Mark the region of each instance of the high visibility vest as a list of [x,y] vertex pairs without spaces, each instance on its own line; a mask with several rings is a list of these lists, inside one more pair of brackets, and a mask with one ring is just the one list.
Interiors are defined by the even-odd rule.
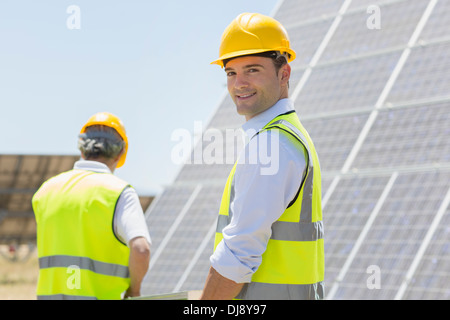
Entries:
[[[279,130],[280,134],[286,135],[293,144],[302,152],[307,154],[306,162],[307,166],[303,179],[299,183],[299,191],[280,217],[272,226],[272,235],[262,256],[262,263],[253,275],[250,283],[246,283],[236,299],[324,299],[324,249],[321,198],[321,175],[318,157],[311,138],[300,122],[296,113],[292,111],[278,116],[268,123],[262,130]],[[230,204],[233,200],[234,194],[234,177],[237,161],[227,180],[220,207],[214,249],[223,240],[222,229],[231,222]]]
[[128,183],[109,173],[97,173],[90,171],[74,169],[58,175],[45,182],[33,196],[32,202],[37,224],[37,243],[39,262],[39,277],[37,287],[37,299],[120,299],[122,293],[128,289],[130,282],[128,266],[130,249],[114,235],[113,224],[115,207],[122,191],[127,187]]

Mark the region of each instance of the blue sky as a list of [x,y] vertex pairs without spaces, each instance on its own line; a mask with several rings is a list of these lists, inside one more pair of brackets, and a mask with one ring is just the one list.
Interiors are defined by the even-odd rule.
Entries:
[[[109,111],[119,116],[125,124],[130,144],[126,164],[114,173],[131,183],[140,194],[157,194],[173,181],[180,167],[171,161],[171,151],[177,142],[170,139],[173,131],[182,128],[193,132],[195,120],[207,123],[224,93],[226,80],[222,68],[210,64],[217,56],[223,29],[241,12],[257,12],[270,15],[279,0],[161,1],[47,0],[1,0],[0,5],[0,136],[0,154],[77,154],[77,134],[90,115],[100,111]],[[80,10],[80,29],[68,29],[66,22],[72,15],[65,10],[75,4]]]

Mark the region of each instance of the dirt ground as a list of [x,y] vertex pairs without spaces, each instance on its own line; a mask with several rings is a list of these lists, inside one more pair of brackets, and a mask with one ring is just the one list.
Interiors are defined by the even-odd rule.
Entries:
[[[17,250],[16,254],[10,254],[8,247],[0,245],[0,300],[36,300],[36,286],[39,272],[38,267],[38,260],[36,247],[24,261],[24,259],[30,252],[28,246],[23,246]],[[201,291],[188,291],[188,300],[197,300],[201,293]],[[14,257],[17,257],[16,261],[12,261]]]
[[28,253],[29,247],[23,247],[16,249],[18,250],[16,255],[18,259],[15,261],[11,261],[14,256],[9,251],[7,247],[3,246],[0,249],[2,254],[0,257],[0,300],[36,300],[36,287],[38,275],[38,266],[37,251],[35,248],[29,257],[25,261],[21,261]]

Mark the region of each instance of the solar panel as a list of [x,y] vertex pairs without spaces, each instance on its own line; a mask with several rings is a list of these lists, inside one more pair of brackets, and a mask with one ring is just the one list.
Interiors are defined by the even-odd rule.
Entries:
[[419,46],[413,49],[403,71],[396,82],[388,99],[390,103],[397,103],[401,101],[420,100],[442,97],[448,97],[450,93],[448,89],[448,84],[450,80],[450,59],[448,59],[448,52],[450,49],[450,42],[439,42],[430,44],[426,46]]
[[275,18],[281,22],[286,27],[297,24],[301,21],[316,19],[323,16],[330,15],[335,15],[339,10],[340,6],[340,2],[326,0],[310,1],[284,0],[277,12]]
[[48,155],[50,156],[32,155],[0,155],[0,244],[23,244],[34,243],[36,240],[36,225],[34,215],[32,210],[31,201],[33,195],[44,181],[55,175],[72,168],[74,163],[80,157],[70,155],[66,156]]
[[301,115],[306,116],[316,115],[348,111],[369,107],[375,104],[394,67],[400,56],[400,52],[393,52],[376,56],[371,56],[358,59],[351,59],[340,63],[318,66],[311,75],[308,81],[296,101],[296,107]]
[[[23,244],[35,244],[36,240],[36,224],[31,201],[34,194],[44,181],[58,174],[73,168],[75,162],[80,159],[80,155],[0,155],[0,244],[16,245]],[[139,196],[140,202],[144,210],[148,208],[154,197]]]
[[[381,21],[379,30],[372,30],[366,27],[366,21],[369,16],[365,10],[350,10],[343,18],[339,27],[327,46],[325,51],[321,59],[321,63],[325,62],[364,55],[371,55],[388,50],[394,50],[399,47],[406,45],[424,10],[429,0],[421,0],[419,1],[405,1],[380,4],[380,9]],[[371,1],[371,3],[366,5],[364,9],[375,2]]]
[[[406,108],[399,108],[381,111],[371,131],[354,162],[354,168],[363,169],[397,166],[421,166],[432,165],[435,163],[446,163],[450,158],[450,144],[446,140],[450,133],[449,123],[450,115],[450,102],[436,104],[415,106]],[[379,141],[383,141],[382,145]]]
[[445,40],[445,38],[448,38],[448,30],[447,26],[448,22],[448,18],[450,14],[450,3],[447,1],[438,1],[435,8],[419,38],[421,43],[435,41]]
[[[293,48],[296,52],[296,59],[291,63],[291,67],[295,69],[304,67],[308,65],[320,43],[333,22],[332,17],[327,19],[319,19],[295,25],[289,28],[290,41]],[[296,71],[292,74],[295,75]]]
[[[450,222],[450,33],[450,2],[441,0],[387,0],[381,1],[361,0],[333,1],[283,0],[274,16],[285,24],[298,57],[292,64],[291,92],[300,118],[314,141],[321,162],[325,241],[325,281],[326,299],[450,299],[450,234],[448,226]],[[145,295],[185,290],[202,290],[213,246],[213,232],[222,192],[231,164],[222,164],[188,164],[183,166],[174,182],[156,199],[156,203],[146,212],[157,256],[142,287]],[[245,121],[237,115],[231,99],[226,95],[207,127],[223,130],[237,128]],[[371,5],[379,9],[381,21],[379,29],[367,28]]]

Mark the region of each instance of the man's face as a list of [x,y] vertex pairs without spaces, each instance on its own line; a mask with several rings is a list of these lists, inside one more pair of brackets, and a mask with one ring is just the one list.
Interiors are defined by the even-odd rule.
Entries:
[[286,64],[277,73],[273,62],[271,58],[255,56],[245,56],[232,59],[227,64],[225,70],[227,78],[228,91],[235,104],[240,115],[244,115],[247,121],[262,112],[273,106],[279,100],[288,97],[287,83],[290,75],[290,66]]

